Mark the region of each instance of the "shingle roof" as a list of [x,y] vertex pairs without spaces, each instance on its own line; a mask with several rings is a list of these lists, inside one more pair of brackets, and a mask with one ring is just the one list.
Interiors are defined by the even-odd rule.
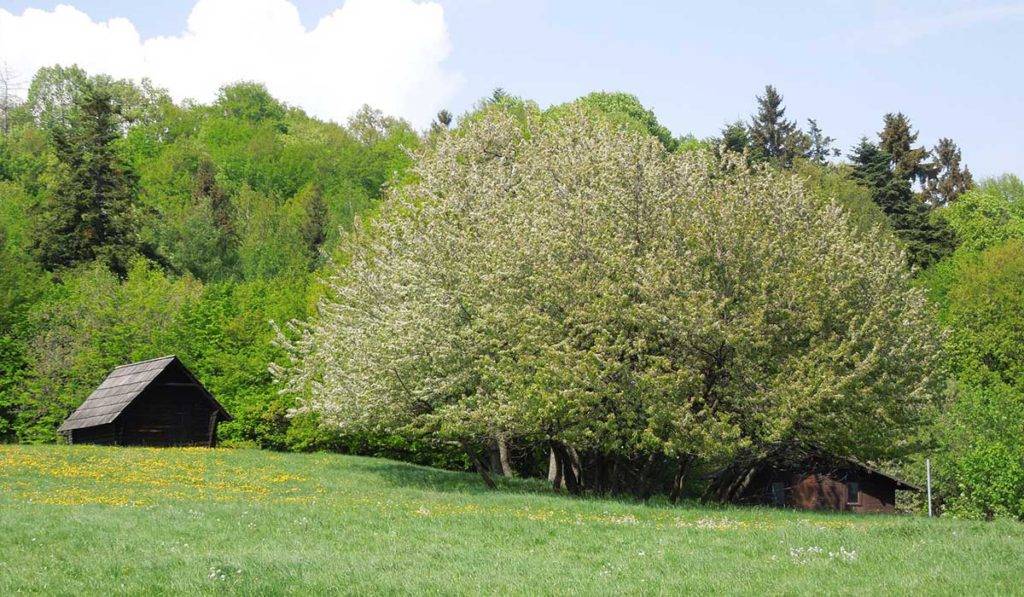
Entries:
[[[111,423],[164,371],[173,364],[177,363],[186,374],[191,375],[175,356],[167,356],[116,367],[89,397],[63,422],[58,431],[63,432]],[[231,417],[215,399],[195,380],[197,386],[225,416],[228,421]]]
[[908,482],[902,479],[847,456],[844,460],[867,471],[868,472],[888,479],[896,484],[896,489],[915,491],[920,492],[925,490],[922,487]]

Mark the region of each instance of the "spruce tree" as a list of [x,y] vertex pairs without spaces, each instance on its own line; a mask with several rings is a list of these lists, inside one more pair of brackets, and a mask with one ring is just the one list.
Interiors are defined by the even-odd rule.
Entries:
[[789,166],[796,155],[801,155],[807,146],[806,135],[800,131],[795,122],[785,119],[785,109],[782,104],[783,98],[773,86],[767,85],[763,96],[757,96],[758,112],[752,119],[749,131],[754,156],[770,160],[784,166]]
[[196,204],[209,211],[216,234],[216,243],[217,259],[220,263],[223,271],[233,271],[237,264],[237,233],[235,209],[228,194],[218,183],[216,177],[216,166],[209,157],[203,156],[198,162],[194,179],[193,198]]
[[749,132],[745,122],[738,120],[723,127],[721,134],[721,145],[724,150],[741,153],[749,148],[751,141]]
[[315,184],[302,193],[301,204],[303,212],[299,231],[307,252],[310,257],[311,269],[319,263],[320,249],[327,237],[327,231],[329,218],[328,207],[323,195],[322,187]]
[[879,147],[890,156],[896,176],[912,182],[916,180],[923,183],[928,178],[928,167],[926,161],[928,157],[928,151],[923,147],[914,147],[918,137],[918,133],[913,131],[908,117],[901,113],[889,113],[884,116],[884,126],[879,136],[880,140]]
[[436,134],[449,129],[454,119],[452,114],[446,109],[442,109],[437,114],[434,121],[431,124],[430,129],[431,133]]
[[967,167],[961,168],[961,152],[957,145],[950,138],[942,138],[932,151],[935,159],[930,168],[930,175],[923,186],[923,194],[926,202],[933,207],[945,206],[956,200],[961,194],[973,188],[974,184],[972,175]]
[[955,237],[949,228],[931,216],[928,207],[916,197],[911,186],[911,181],[895,168],[893,158],[878,145],[863,137],[850,156],[854,166],[853,176],[871,190],[873,201],[884,211],[895,233],[906,245],[909,265],[922,268],[927,267],[951,251],[955,245]]
[[77,101],[68,128],[54,130],[53,143],[58,162],[53,175],[52,191],[42,202],[35,248],[40,263],[50,271],[97,259],[103,262],[119,276],[125,275],[130,260],[136,254],[139,243],[134,220],[134,204],[137,194],[137,177],[118,153],[115,142],[119,137],[118,125],[120,118],[110,92],[101,86],[89,84]]
[[830,157],[837,157],[841,153],[839,149],[832,147],[836,140],[833,138],[824,134],[815,119],[808,119],[808,129],[807,138],[809,146],[804,155],[807,159],[819,164],[825,164]]

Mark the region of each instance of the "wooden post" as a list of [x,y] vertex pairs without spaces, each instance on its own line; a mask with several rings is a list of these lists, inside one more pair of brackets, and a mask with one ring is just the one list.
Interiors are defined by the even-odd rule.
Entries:
[[928,512],[928,516],[933,517],[932,499],[931,484],[931,480],[930,459],[926,458],[926,486],[927,490]]
[[210,416],[208,431],[208,441],[207,446],[213,448],[216,444],[216,434],[217,420],[219,413],[217,410],[214,410]]

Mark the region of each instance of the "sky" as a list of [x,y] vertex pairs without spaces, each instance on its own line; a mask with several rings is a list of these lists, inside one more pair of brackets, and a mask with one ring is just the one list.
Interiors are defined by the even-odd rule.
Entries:
[[953,137],[977,178],[1024,170],[1024,1],[936,0],[927,1],[833,0],[774,2],[635,0],[628,2],[589,0],[169,0],[146,2],[129,0],[0,0],[0,60],[26,80],[40,65],[78,63],[88,70],[137,79],[147,75],[178,99],[212,100],[219,86],[240,79],[263,81],[275,95],[320,117],[342,122],[364,102],[425,127],[440,107],[460,114],[498,86],[547,107],[596,90],[633,92],[674,134],[715,135],[726,122],[749,117],[764,84],[774,84],[785,97],[787,116],[803,123],[811,117],[846,151],[864,135],[876,135],[885,112],[904,111],[920,132],[919,142],[930,147],[941,137]]

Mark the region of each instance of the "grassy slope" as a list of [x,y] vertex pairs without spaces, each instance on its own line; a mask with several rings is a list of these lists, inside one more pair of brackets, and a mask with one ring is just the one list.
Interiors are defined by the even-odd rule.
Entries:
[[170,593],[307,594],[337,593],[734,593],[887,592],[1001,594],[1019,592],[1024,574],[1024,525],[1010,522],[981,523],[901,517],[827,515],[754,509],[649,506],[606,500],[578,500],[552,495],[537,483],[515,482],[494,493],[482,489],[476,477],[379,460],[331,455],[290,455],[251,451],[184,449],[161,450],[55,446],[37,447],[0,446],[0,595],[24,591],[49,594]]

